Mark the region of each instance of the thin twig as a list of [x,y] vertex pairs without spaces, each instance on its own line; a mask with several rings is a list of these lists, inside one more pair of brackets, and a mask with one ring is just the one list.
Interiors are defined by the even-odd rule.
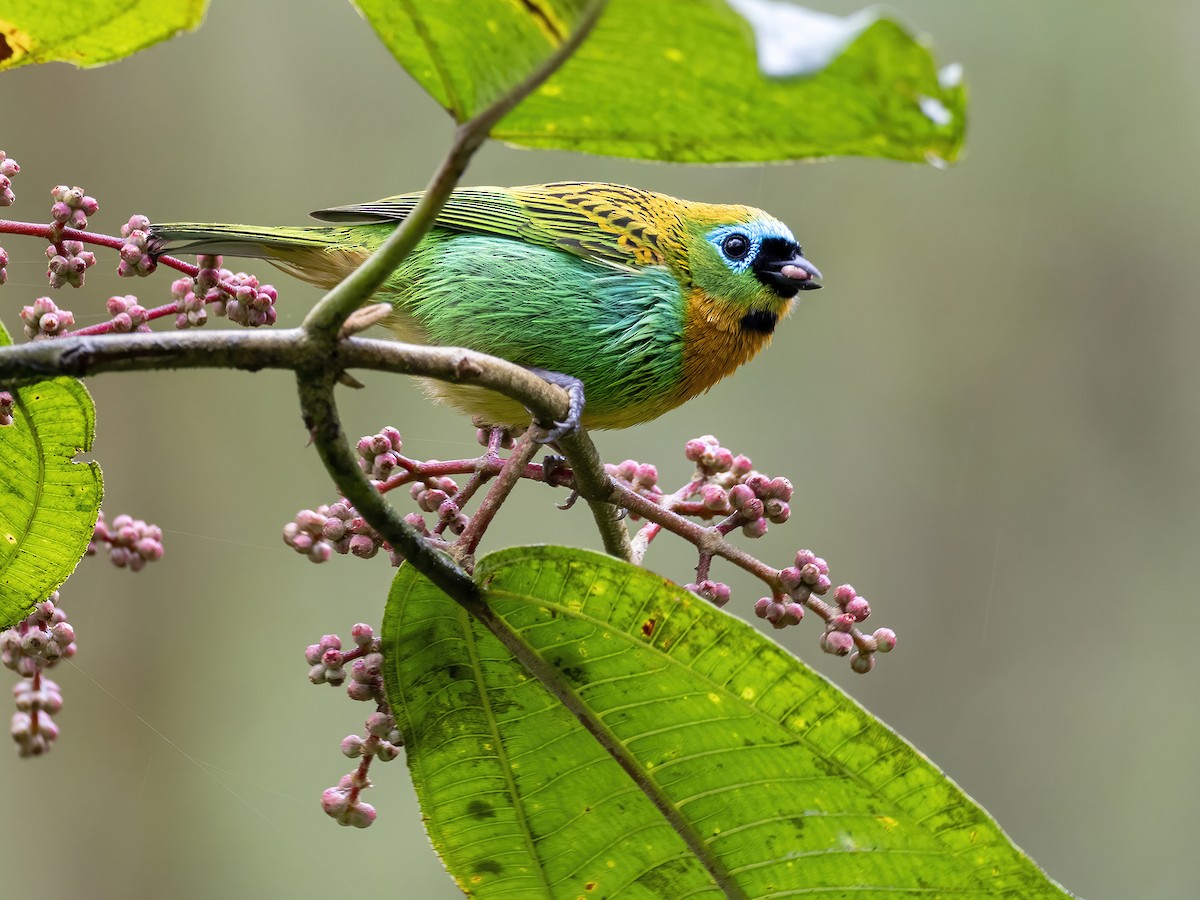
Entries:
[[526,431],[514,448],[475,514],[455,545],[455,555],[461,564],[467,565],[468,558],[472,556],[480,540],[499,509],[519,480],[525,468],[540,448],[536,438],[542,431],[535,426]]
[[[662,526],[655,522],[650,522],[638,531],[631,543],[631,561],[636,565],[641,565],[652,541],[657,535]],[[679,507],[684,501],[692,496],[702,483],[700,479],[694,479],[671,494],[661,499],[660,508],[673,511],[677,511]]]
[[[627,488],[612,478],[608,478],[608,500],[651,522],[655,523],[694,544],[701,554],[721,557],[755,576],[776,591],[782,590],[779,571],[728,542],[714,526],[704,526],[691,521]],[[815,603],[822,603],[813,597]]]

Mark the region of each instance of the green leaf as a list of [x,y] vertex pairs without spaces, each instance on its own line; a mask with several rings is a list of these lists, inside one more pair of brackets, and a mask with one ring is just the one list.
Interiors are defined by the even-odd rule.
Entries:
[[[515,144],[650,159],[691,162],[769,161],[841,155],[868,155],[915,161],[950,162],[956,158],[964,140],[966,99],[957,66],[939,72],[927,46],[889,16],[870,9],[845,18],[815,13],[781,0],[611,0],[593,32],[574,57],[498,125],[492,136]],[[530,72],[564,39],[585,5],[579,0],[527,0],[501,3],[494,0],[359,0],[359,6],[399,62],[461,122]]]
[[588,0],[430,0],[354,0],[355,4],[397,60],[442,105],[460,122],[471,117],[529,74],[570,36]]
[[[62,377],[8,392],[14,396],[13,424],[0,428],[0,628],[7,628],[25,617],[33,605],[45,599],[63,583],[81,560],[94,531],[103,491],[101,471],[97,463],[74,463],[76,454],[90,450],[94,435],[95,415],[92,399],[80,381]],[[7,333],[0,325],[0,347],[12,343]]]
[[[460,886],[476,897],[755,897],[813,893],[825,897],[950,897],[1060,898],[1069,896],[1008,840],[991,818],[923,756],[834,686],[750,626],[645,570],[602,555],[567,548],[529,547],[500,551],[480,561],[476,573],[489,607],[539,659],[549,681],[583,705],[587,728],[514,660],[501,643],[407,565],[394,581],[384,621],[385,678],[431,839]],[[592,733],[612,738],[617,755],[610,755]]]
[[36,63],[65,62],[81,67],[91,67],[117,61],[147,47],[200,26],[209,0],[30,0],[7,0],[0,8],[0,70]]

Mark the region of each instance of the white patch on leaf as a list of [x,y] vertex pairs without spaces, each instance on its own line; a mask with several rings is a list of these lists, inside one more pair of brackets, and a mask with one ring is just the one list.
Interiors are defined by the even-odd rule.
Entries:
[[945,127],[953,121],[953,113],[937,98],[922,95],[918,97],[919,106],[923,114],[938,127]]
[[963,66],[959,63],[951,63],[944,66],[938,73],[939,86],[946,90],[957,87],[962,83],[963,77]]
[[812,11],[780,0],[727,0],[730,6],[750,24],[755,34],[759,70],[768,77],[794,77],[814,74],[824,69],[846,50],[880,15],[872,9],[865,9],[846,17]]

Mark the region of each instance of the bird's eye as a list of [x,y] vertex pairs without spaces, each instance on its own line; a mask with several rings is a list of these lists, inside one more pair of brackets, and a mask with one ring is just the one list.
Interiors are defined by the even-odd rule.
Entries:
[[744,258],[750,250],[750,240],[744,235],[735,233],[728,236],[723,240],[721,246],[724,253],[730,260],[739,260]]

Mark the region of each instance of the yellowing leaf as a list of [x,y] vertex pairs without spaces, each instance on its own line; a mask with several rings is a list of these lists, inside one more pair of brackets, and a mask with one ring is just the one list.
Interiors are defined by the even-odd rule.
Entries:
[[0,70],[36,63],[67,62],[80,67],[96,66],[119,60],[149,46],[198,27],[207,7],[207,0],[91,0],[85,3],[78,0],[6,0],[0,7]]

